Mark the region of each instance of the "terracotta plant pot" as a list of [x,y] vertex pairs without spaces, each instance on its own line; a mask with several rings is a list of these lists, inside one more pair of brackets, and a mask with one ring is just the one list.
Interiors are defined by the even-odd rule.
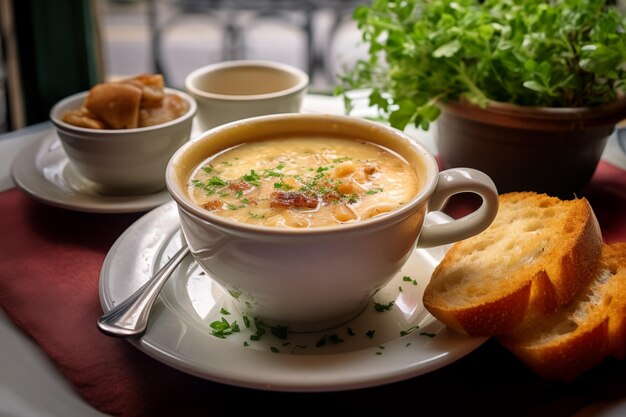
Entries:
[[484,109],[467,103],[444,104],[438,122],[438,151],[444,168],[455,167],[471,167],[483,171],[493,179],[500,193],[512,191],[537,191],[560,197],[571,198],[589,182],[598,164],[608,139],[618,122],[626,117],[626,99],[602,106],[578,108],[550,108],[523,106],[494,102]]

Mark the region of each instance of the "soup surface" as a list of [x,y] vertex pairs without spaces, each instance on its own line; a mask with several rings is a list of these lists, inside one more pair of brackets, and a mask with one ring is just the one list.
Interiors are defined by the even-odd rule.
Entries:
[[276,227],[303,228],[326,226],[353,222],[370,218],[395,209],[408,202],[418,191],[418,179],[414,171],[403,158],[380,146],[357,140],[327,137],[275,138],[236,146],[206,160],[195,169],[190,178],[188,192],[193,201],[198,205],[217,214],[242,222]]

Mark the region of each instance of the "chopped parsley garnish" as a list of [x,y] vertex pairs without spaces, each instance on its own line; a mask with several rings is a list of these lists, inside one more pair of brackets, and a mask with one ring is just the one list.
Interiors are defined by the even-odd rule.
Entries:
[[291,190],[294,188],[290,185],[285,183],[281,180],[280,182],[276,182],[274,183],[274,187],[275,189],[279,189],[287,191]]
[[375,333],[375,330],[368,330],[366,333],[366,334],[369,338],[373,338]]
[[282,177],[283,175],[284,174],[271,170],[269,171],[267,171],[266,174],[269,177]]
[[322,335],[318,341],[316,343],[316,347],[322,347],[322,346],[326,345],[327,341],[329,341],[334,344],[337,344],[345,342],[344,341],[338,334],[332,333],[334,334],[326,334]]
[[265,175],[269,177],[281,177],[284,175],[281,173],[276,171],[280,171],[285,168],[285,164],[282,163],[278,165],[273,169],[267,170],[265,171]]
[[406,330],[400,331],[400,336],[405,336],[409,334],[418,329],[419,329],[419,326],[417,325],[415,325]]
[[220,310],[220,314],[225,315],[230,315],[230,312],[224,308],[222,307]]
[[222,180],[219,176],[213,175],[207,182],[203,182],[199,180],[195,179],[191,180],[192,184],[196,187],[204,189],[208,195],[212,195],[218,192],[224,187],[228,185],[226,181]]
[[377,301],[374,305],[375,310],[379,312],[388,311],[393,307],[394,303],[393,301],[388,302],[390,303],[385,304],[377,303]]
[[257,332],[254,334],[250,335],[250,340],[255,341],[259,341],[261,338],[264,333],[265,335],[265,331],[266,330],[257,328]]
[[277,325],[277,326],[270,327],[270,330],[272,334],[280,339],[286,339],[287,337],[288,332],[288,328],[284,326]]
[[356,194],[352,194],[347,197],[347,200],[349,204],[353,204],[357,202],[358,202],[359,198],[360,197]]
[[320,337],[320,338],[316,343],[316,347],[321,347],[325,345],[328,338],[329,337],[325,334]]
[[412,282],[413,285],[418,285],[416,280],[411,278],[410,276],[405,276],[407,275],[403,276],[402,280],[406,282]]
[[254,171],[256,170],[252,170],[247,174],[243,176],[242,175],[242,179],[248,183],[256,186],[260,185],[260,181],[261,177]]
[[279,353],[280,351],[279,349],[273,346],[270,346],[270,348],[271,352],[275,353]]
[[213,329],[211,334],[216,337],[224,339],[227,336],[240,331],[239,326],[236,321],[229,323],[223,316],[221,320],[214,321],[209,325]]
[[[273,168],[267,169],[251,170],[237,179],[227,180],[220,177],[221,171],[210,165],[205,166],[201,169],[210,177],[202,181],[196,178],[191,179],[191,184],[196,187],[204,189],[209,196],[218,195],[224,198],[231,198],[220,205],[212,205],[210,209],[219,209],[224,206],[227,210],[237,210],[247,208],[252,204],[256,205],[259,201],[270,198],[263,195],[259,200],[253,198],[247,199],[243,196],[252,192],[251,196],[258,195],[250,187],[261,187],[264,180],[276,179],[269,185],[279,192],[295,192],[305,195],[309,198],[316,198],[324,204],[330,205],[345,204],[355,204],[364,196],[380,193],[384,189],[374,187],[366,191],[355,192],[353,187],[346,187],[346,179],[332,177],[331,171],[336,165],[324,165],[310,168],[307,175],[287,174],[281,171],[286,167],[286,163],[280,163]],[[351,157],[346,156],[332,160],[335,164],[351,160]],[[231,162],[219,162],[219,166],[232,166]]]
[[226,186],[227,184],[227,182],[217,176],[212,176],[207,183],[207,185],[212,186]]
[[262,320],[257,319],[259,318],[254,318],[254,323],[256,331],[255,333],[250,336],[250,340],[256,341],[260,340],[262,336],[266,333],[265,326]]

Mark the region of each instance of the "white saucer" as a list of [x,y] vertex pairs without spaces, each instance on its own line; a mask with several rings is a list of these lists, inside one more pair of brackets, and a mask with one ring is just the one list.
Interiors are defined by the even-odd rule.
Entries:
[[[278,391],[334,391],[374,386],[411,378],[434,370],[456,361],[480,346],[487,339],[463,337],[449,330],[426,311],[422,304],[423,290],[435,266],[448,248],[440,247],[428,250],[417,249],[403,269],[389,285],[378,292],[370,306],[351,322],[325,332],[298,334],[289,333],[286,339],[280,339],[267,331],[258,342],[248,339],[255,331],[246,327],[227,294],[188,257],[166,284],[152,312],[146,333],[140,339],[129,339],[137,348],[167,365],[203,378],[231,385]],[[99,291],[103,311],[108,311],[136,291],[181,245],[178,214],[174,201],[153,210],[142,217],[123,233],[110,250],[101,269]],[[242,331],[222,338],[212,336],[210,323],[224,317],[228,322],[237,321]],[[443,222],[446,215],[432,212],[427,221]],[[374,301],[385,306],[391,301],[395,302],[389,310],[376,311]],[[222,307],[232,314],[225,316],[221,311]],[[400,336],[404,330],[410,334]]]
[[22,150],[16,157],[11,167],[12,176],[17,186],[36,199],[45,203],[63,208],[79,211],[101,213],[124,213],[146,211],[171,200],[170,196],[166,189],[156,193],[142,195],[120,196],[110,196],[99,194],[95,191],[92,183],[80,176],[69,162],[55,131],[53,130],[40,141]]

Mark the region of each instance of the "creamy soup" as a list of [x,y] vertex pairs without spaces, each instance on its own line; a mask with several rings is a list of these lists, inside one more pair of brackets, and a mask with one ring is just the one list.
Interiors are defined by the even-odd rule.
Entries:
[[353,222],[370,218],[395,209],[405,204],[415,196],[418,190],[418,179],[415,172],[402,157],[380,146],[357,140],[322,137],[306,137],[302,138],[274,138],[236,146],[206,160],[192,173],[188,186],[188,193],[196,204],[214,213],[240,222],[279,227],[302,228],[326,226]]

